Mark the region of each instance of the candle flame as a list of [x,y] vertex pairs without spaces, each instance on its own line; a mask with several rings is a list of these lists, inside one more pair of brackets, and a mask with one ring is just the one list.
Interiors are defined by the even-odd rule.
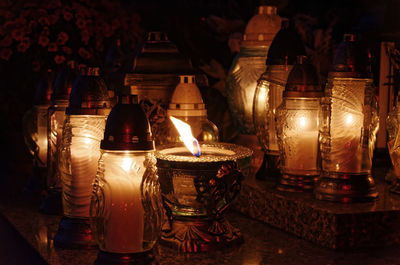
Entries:
[[178,131],[180,135],[180,139],[185,145],[191,153],[195,156],[199,157],[201,154],[201,152],[199,144],[196,138],[193,137],[190,125],[172,116],[170,116],[170,118],[173,123],[175,127]]

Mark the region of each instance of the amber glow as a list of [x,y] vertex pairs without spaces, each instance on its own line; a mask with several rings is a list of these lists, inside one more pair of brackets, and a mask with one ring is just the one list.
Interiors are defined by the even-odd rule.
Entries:
[[172,116],[170,116],[170,118],[180,135],[180,139],[191,153],[196,156],[200,156],[201,152],[199,144],[196,138],[193,136],[190,125]]

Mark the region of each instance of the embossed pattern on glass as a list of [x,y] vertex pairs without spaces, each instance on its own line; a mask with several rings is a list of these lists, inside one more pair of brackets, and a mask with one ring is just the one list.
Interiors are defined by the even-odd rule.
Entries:
[[162,208],[158,178],[156,174],[155,162],[155,158],[152,152],[140,151],[101,151],[103,152],[99,162],[98,172],[95,180],[94,185],[91,207],[91,222],[94,236],[101,250],[109,252],[122,253],[132,253],[143,252],[151,249],[157,241],[161,227],[161,218]]
[[272,65],[268,66],[267,70],[261,77],[257,85],[254,98],[254,109],[253,114],[254,120],[255,132],[262,147],[265,153],[277,155],[279,151],[275,125],[276,108],[282,103],[282,93],[284,90],[288,76],[293,66],[291,65]]
[[297,175],[319,175],[320,169],[318,156],[319,150],[319,122],[320,100],[317,98],[286,98],[278,108],[276,117],[277,119],[277,124],[276,126],[281,159],[280,160],[280,166],[282,174]]
[[321,155],[323,159],[323,170],[333,172],[360,174],[370,173],[372,162],[372,158],[376,135],[379,126],[377,110],[377,103],[374,94],[374,89],[372,79],[342,78],[329,78],[326,90],[326,96],[323,100],[323,121],[321,133]]
[[63,130],[63,145],[59,159],[59,170],[61,175],[62,187],[62,198],[64,215],[73,218],[89,218],[90,201],[93,181],[96,175],[98,161],[100,156],[100,142],[103,136],[106,120],[106,116],[98,115],[67,115],[66,121]]

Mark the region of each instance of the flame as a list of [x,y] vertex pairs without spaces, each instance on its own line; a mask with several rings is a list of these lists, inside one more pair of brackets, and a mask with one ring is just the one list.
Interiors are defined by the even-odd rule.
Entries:
[[196,138],[193,137],[190,125],[172,116],[170,116],[170,118],[173,123],[175,127],[178,131],[180,135],[180,139],[185,145],[191,153],[195,156],[199,157],[201,154],[201,152],[199,144]]

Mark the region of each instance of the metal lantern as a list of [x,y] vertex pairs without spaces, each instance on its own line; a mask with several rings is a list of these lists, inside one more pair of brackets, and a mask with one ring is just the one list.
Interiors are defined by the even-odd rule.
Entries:
[[321,169],[320,165],[319,148],[319,132],[320,100],[323,95],[316,70],[311,64],[303,63],[305,56],[298,56],[298,63],[294,66],[289,75],[285,90],[283,92],[283,97],[282,104],[278,107],[276,115],[276,127],[280,156],[280,163],[281,175],[278,186],[278,190],[291,191],[299,191],[312,190],[314,187],[315,180],[320,174]]
[[321,134],[321,152],[323,173],[316,186],[315,193],[317,199],[345,202],[377,200],[378,194],[371,173],[372,159],[378,123],[377,105],[370,65],[368,52],[357,42],[352,34],[346,34],[343,41],[337,49],[334,61],[334,69],[329,73],[326,88],[326,96],[323,100],[323,114]]
[[277,8],[273,6],[260,6],[256,15],[251,18],[246,27],[243,39],[241,43],[240,53],[235,58],[230,68],[226,81],[226,85],[229,107],[234,119],[235,126],[244,134],[254,134],[253,113],[253,100],[256,87],[257,81],[266,68],[265,62],[267,58],[267,52],[275,35],[279,30],[281,26],[281,19],[277,14]]
[[282,93],[286,85],[287,79],[292,68],[296,61],[297,56],[305,54],[305,50],[299,36],[295,30],[289,27],[289,20],[283,20],[281,29],[275,37],[268,51],[268,55],[266,63],[267,67],[265,73],[263,73],[258,81],[254,97],[253,110],[253,117],[256,134],[264,152],[264,159],[259,171],[255,174],[257,179],[273,179],[280,176],[279,163],[279,150],[275,127],[275,116],[277,107],[282,103]]
[[51,104],[51,97],[53,85],[53,74],[51,70],[47,70],[41,77],[38,83],[33,100],[33,107],[25,113],[22,121],[22,125],[25,143],[33,157],[33,172],[32,176],[28,182],[26,187],[27,191],[32,191],[42,189],[42,183],[45,177],[47,168],[47,156],[48,144],[47,140],[48,122],[48,109]]
[[63,138],[62,147],[59,156],[59,170],[61,175],[62,189],[63,218],[60,224],[59,229],[55,237],[54,242],[55,246],[69,248],[80,247],[78,248],[92,247],[94,243],[89,225],[89,213],[92,184],[96,173],[98,160],[100,156],[100,142],[102,138],[105,126],[106,118],[110,110],[110,103],[107,88],[103,80],[99,75],[99,68],[88,67],[82,70],[81,74],[74,83],[71,93],[69,102],[69,106],[66,110],[67,115],[63,130]]
[[[212,122],[207,119],[207,111],[198,87],[195,85],[195,75],[180,75],[180,82],[175,89],[171,99],[167,113],[168,117],[172,116],[181,120],[187,123],[191,126],[192,132],[195,138],[202,142],[215,142],[219,140],[218,129]],[[181,143],[179,134],[169,118],[166,121],[169,129],[164,139],[159,138],[159,144]]]
[[41,211],[50,214],[62,214],[61,197],[61,177],[58,168],[59,151],[61,150],[62,140],[62,135],[63,127],[66,115],[65,112],[68,105],[68,101],[72,86],[77,76],[76,72],[75,65],[69,66],[65,65],[58,74],[54,84],[52,98],[51,96],[52,104],[48,110],[48,136],[47,134],[48,146],[46,186],[47,195],[41,205]]
[[131,96],[121,96],[118,103],[112,110],[108,118],[103,140],[101,142],[101,155],[98,165],[98,169],[94,184],[90,215],[92,231],[100,250],[95,265],[118,264],[151,264],[147,263],[141,263],[137,260],[152,261],[151,251],[158,239],[161,228],[162,205],[158,180],[156,173],[156,161],[154,155],[154,142],[152,138],[150,126],[145,114],[135,98]]

